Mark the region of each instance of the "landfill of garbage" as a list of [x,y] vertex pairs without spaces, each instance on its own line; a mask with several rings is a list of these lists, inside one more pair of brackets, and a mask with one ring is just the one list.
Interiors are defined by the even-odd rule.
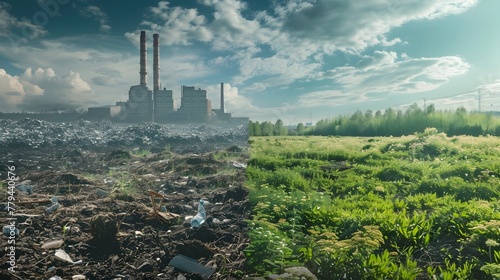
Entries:
[[173,151],[182,153],[191,152],[206,152],[234,145],[240,145],[248,141],[248,125],[229,124],[217,126],[204,124],[185,124],[187,125],[146,123],[132,124],[119,124],[108,122],[94,122],[82,120],[77,122],[59,123],[54,123],[28,118],[16,121],[5,119],[0,119],[0,148],[9,149],[20,149],[57,148],[63,147],[67,149],[72,148],[100,150],[123,147],[131,148],[138,147],[162,149],[167,146]]
[[2,247],[13,249],[0,251],[0,279],[177,279],[243,279],[246,274],[244,264],[245,259],[243,251],[248,244],[247,223],[251,211],[244,185],[246,163],[248,159],[248,127],[239,125],[220,127],[205,125],[166,125],[150,124],[120,125],[102,122],[52,123],[31,119],[18,121],[0,120],[0,182],[3,193],[12,190],[13,204],[8,204],[7,194],[0,204],[1,211],[0,221],[3,228]]

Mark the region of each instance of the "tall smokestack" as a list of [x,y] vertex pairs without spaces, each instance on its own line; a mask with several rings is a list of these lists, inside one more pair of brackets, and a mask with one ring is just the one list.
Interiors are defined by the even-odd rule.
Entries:
[[221,83],[221,100],[220,109],[223,114],[224,112],[224,83]]
[[159,34],[154,34],[153,37],[153,76],[154,92],[156,92],[160,90],[159,76],[160,65],[159,67]]
[[147,86],[147,75],[146,66],[147,68],[146,61],[147,54],[146,43],[146,32],[141,30],[140,39],[140,85],[145,86]]

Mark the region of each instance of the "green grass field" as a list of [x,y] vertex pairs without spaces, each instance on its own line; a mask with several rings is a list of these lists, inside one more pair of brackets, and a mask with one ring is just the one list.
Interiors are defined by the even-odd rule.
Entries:
[[399,138],[385,137],[362,138],[352,137],[250,137],[251,153],[247,174],[251,202],[254,208],[250,234],[251,242],[246,250],[247,264],[260,273],[279,272],[286,266],[305,265],[321,279],[500,279],[500,202],[500,137],[447,137],[433,129],[428,129],[423,133]]

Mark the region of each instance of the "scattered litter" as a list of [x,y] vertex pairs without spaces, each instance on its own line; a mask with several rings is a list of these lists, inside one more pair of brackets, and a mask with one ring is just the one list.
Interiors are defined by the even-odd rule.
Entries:
[[56,203],[58,202],[58,198],[56,197],[52,197],[51,200],[51,202],[55,204]]
[[65,251],[61,249],[57,249],[55,253],[55,258],[61,261],[66,261],[64,262],[72,263],[73,265],[74,261],[71,258]]
[[96,194],[97,196],[102,198],[108,196],[109,194],[109,192],[107,192],[101,189],[97,189],[96,192]]
[[51,280],[64,280],[62,278],[56,275],[57,276],[54,276],[48,279]]
[[196,260],[186,256],[180,254],[176,256],[169,262],[169,265],[187,273],[197,273],[201,275],[203,279],[207,279],[214,273],[215,269],[216,268],[213,268],[207,267],[201,264],[197,261]]
[[58,203],[54,203],[53,205],[47,208],[46,207],[46,212],[50,214],[56,210],[60,208],[60,204]]
[[72,280],[86,280],[86,276],[84,275],[78,274],[80,275],[76,275],[72,276]]
[[[164,206],[165,205],[163,205],[165,196],[164,195],[154,191],[150,190],[147,192],[150,194],[150,198],[152,206],[152,214],[161,221],[166,223],[170,223],[172,220],[180,217],[180,215],[168,212]],[[160,200],[159,204],[157,204],[157,199],[161,199]],[[165,211],[161,211],[164,209]]]
[[206,212],[204,206],[203,207],[204,201],[202,200],[200,200],[198,206],[198,214],[191,219],[191,226],[194,227],[199,227],[205,222],[206,216]]
[[233,167],[238,168],[244,169],[248,167],[247,166],[245,163],[233,162]]
[[211,221],[215,224],[221,224],[221,221],[217,218],[215,218]]
[[138,236],[143,236],[143,233],[140,231],[135,231],[135,235]]
[[46,242],[40,247],[43,249],[47,249],[60,248],[61,246],[64,242],[63,240],[53,240],[51,241]]
[[[19,234],[19,229],[13,226],[4,226],[3,229],[3,235],[7,237],[12,236],[18,236]],[[14,235],[13,233],[14,231]]]
[[18,185],[16,187],[17,190],[23,193],[30,195],[33,193],[33,186],[28,183],[29,184],[23,183],[27,181],[23,181]]

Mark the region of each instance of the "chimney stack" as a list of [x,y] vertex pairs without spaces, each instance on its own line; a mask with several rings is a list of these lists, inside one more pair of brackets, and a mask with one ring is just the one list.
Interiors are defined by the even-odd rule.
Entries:
[[147,75],[146,66],[147,68],[146,61],[147,54],[146,43],[146,32],[141,30],[140,39],[140,85],[147,87]]
[[224,107],[224,83],[221,83],[221,99],[220,110],[223,114],[225,110]]
[[159,34],[154,34],[153,37],[153,76],[154,82],[153,80],[154,88],[154,92],[156,92],[160,90],[159,76],[160,65],[159,67]]

